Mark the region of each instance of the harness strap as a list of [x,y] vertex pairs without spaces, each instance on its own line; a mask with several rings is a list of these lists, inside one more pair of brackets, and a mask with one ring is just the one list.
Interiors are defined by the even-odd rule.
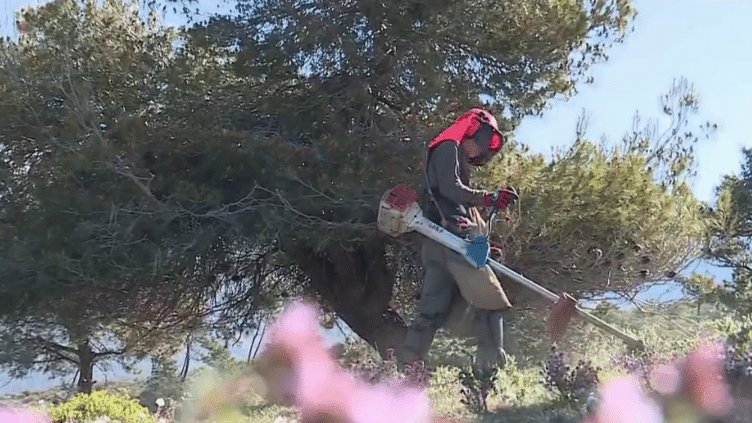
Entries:
[[440,205],[436,199],[431,188],[430,181],[428,177],[428,171],[429,167],[428,163],[430,156],[432,150],[428,149],[426,156],[426,164],[424,172],[424,177],[426,185],[426,189],[441,218],[441,226],[448,228],[449,223],[448,219],[444,216]]

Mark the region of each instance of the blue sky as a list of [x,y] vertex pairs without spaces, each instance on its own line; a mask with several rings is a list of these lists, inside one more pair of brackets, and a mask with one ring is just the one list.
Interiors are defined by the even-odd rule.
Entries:
[[578,116],[584,108],[590,116],[589,138],[598,140],[603,133],[609,141],[617,141],[631,125],[636,110],[645,118],[660,118],[659,97],[670,89],[673,79],[684,76],[693,84],[699,96],[698,123],[707,118],[719,124],[719,129],[715,137],[697,148],[698,174],[692,188],[699,199],[710,202],[714,199],[713,190],[724,174],[740,171],[742,146],[752,147],[752,77],[752,49],[749,45],[752,35],[749,19],[752,15],[752,2],[745,0],[641,0],[633,2],[638,12],[635,28],[623,44],[619,44],[609,51],[610,60],[594,68],[595,83],[580,87],[578,95],[567,101],[555,101],[543,118],[527,118],[515,133],[516,138],[537,152],[548,153],[552,146],[571,144]]
[[[542,118],[530,118],[523,122],[514,135],[517,140],[530,146],[533,152],[550,153],[552,147],[565,147],[573,141],[576,121],[583,109],[590,115],[589,137],[597,141],[603,133],[611,143],[618,141],[630,127],[636,110],[645,118],[660,118],[659,97],[670,89],[674,78],[685,77],[694,85],[700,100],[697,123],[710,119],[720,126],[714,138],[697,147],[698,175],[693,182],[694,194],[703,201],[713,202],[713,189],[720,181],[723,174],[740,172],[741,147],[752,147],[752,49],[748,46],[752,38],[752,26],[748,23],[752,14],[752,0],[632,0],[638,12],[635,29],[622,44],[616,45],[609,52],[610,60],[593,68],[594,84],[579,87],[579,93],[568,101],[556,100]],[[39,0],[3,0],[0,6],[0,35],[14,37],[13,12],[26,5],[38,6],[46,2]],[[3,387],[4,378],[0,378],[0,394],[28,389],[43,389],[51,384],[43,375],[22,381],[13,381]],[[217,11],[217,0],[202,1],[202,10]],[[182,24],[179,16],[170,13],[163,21],[171,25]],[[720,279],[728,276],[728,272],[708,269]],[[238,346],[238,357],[244,357],[246,346]],[[108,373],[110,378],[122,376],[121,372]],[[650,296],[659,294],[657,289]]]

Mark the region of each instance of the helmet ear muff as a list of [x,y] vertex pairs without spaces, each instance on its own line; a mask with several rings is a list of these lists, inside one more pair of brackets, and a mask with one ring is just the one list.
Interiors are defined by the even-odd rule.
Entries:
[[481,125],[472,137],[475,143],[479,145],[482,148],[495,153],[499,151],[503,146],[504,138],[500,131],[494,127],[491,123],[486,122]]

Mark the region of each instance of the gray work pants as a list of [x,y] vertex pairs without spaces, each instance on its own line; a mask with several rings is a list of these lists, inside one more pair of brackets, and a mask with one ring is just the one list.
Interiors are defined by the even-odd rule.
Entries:
[[[478,369],[487,369],[504,366],[506,358],[503,346],[503,317],[502,312],[511,307],[494,273],[488,267],[482,270],[472,268],[463,257],[449,249],[431,240],[425,240],[422,250],[422,259],[425,271],[424,276],[422,294],[418,307],[418,314],[412,321],[402,345],[397,349],[397,359],[401,367],[416,360],[424,359],[430,348],[437,330],[442,327],[447,327],[453,335],[460,337],[474,337],[477,341],[475,364]],[[458,283],[458,278],[465,285],[461,287]],[[480,303],[480,308],[471,302]]]

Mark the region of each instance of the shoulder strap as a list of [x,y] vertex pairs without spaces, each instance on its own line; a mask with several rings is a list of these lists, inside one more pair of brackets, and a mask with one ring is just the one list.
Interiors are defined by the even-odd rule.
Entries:
[[436,208],[441,218],[441,225],[446,228],[449,222],[443,214],[441,208],[432,191],[430,181],[428,177],[429,165],[429,160],[432,150],[431,148],[427,149],[426,158],[425,162],[426,164],[424,171],[424,177],[426,186],[426,190],[428,194]]

